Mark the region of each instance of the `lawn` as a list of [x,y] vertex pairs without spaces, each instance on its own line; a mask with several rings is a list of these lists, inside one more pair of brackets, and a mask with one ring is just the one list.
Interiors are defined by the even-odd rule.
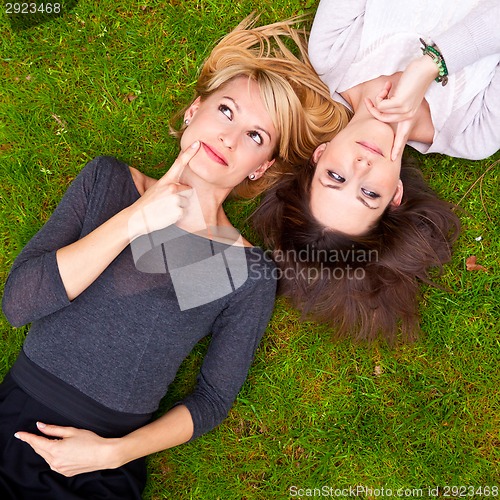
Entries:
[[[249,376],[229,416],[220,427],[193,442],[152,456],[144,499],[279,499],[310,496],[340,496],[342,491],[369,498],[395,496],[427,498],[438,496],[479,498],[500,496],[499,385],[499,351],[500,311],[499,270],[500,239],[499,218],[500,154],[483,161],[463,161],[439,155],[420,156],[425,176],[442,197],[459,205],[463,229],[452,261],[437,280],[441,288],[422,287],[421,314],[422,335],[414,344],[389,347],[385,344],[357,345],[348,340],[332,342],[328,327],[300,320],[299,314],[279,299]],[[2,284],[16,255],[50,215],[69,184],[87,161],[100,154],[113,155],[155,177],[160,177],[177,155],[177,142],[168,135],[168,119],[191,100],[198,67],[215,43],[252,11],[260,12],[262,24],[314,10],[317,0],[247,0],[79,1],[60,2],[62,15],[44,14],[8,15],[4,4],[0,13],[0,196],[2,204],[0,224],[0,269]],[[206,344],[201,344],[183,364],[178,379],[163,402],[165,408],[191,389]],[[0,375],[4,375],[14,361],[29,327],[13,329],[2,315]],[[245,220],[257,202],[230,201],[227,212],[249,239],[253,238]],[[474,255],[485,270],[467,270],[466,259]]]

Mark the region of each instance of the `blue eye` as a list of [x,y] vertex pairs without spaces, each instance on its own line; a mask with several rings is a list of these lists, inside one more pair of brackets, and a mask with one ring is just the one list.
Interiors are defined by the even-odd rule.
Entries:
[[380,195],[372,191],[367,190],[363,188],[362,187],[362,191],[364,195],[370,198],[375,199],[380,197]]
[[337,182],[342,183],[346,182],[345,181],[345,178],[344,178],[338,174],[332,171],[328,170],[327,172],[329,177],[330,177]]
[[233,116],[232,110],[226,105],[222,104],[220,104],[218,109],[230,120],[232,120]]
[[264,141],[263,142],[263,138],[261,134],[255,131],[251,131],[248,135],[259,145],[262,145]]

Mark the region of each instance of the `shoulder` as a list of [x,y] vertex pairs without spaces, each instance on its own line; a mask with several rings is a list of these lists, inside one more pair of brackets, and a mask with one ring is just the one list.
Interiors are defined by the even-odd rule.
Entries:
[[277,274],[278,268],[268,253],[261,248],[253,246],[254,247],[245,247],[247,257],[248,269],[248,283],[252,288],[265,289],[275,292],[278,277]]
[[98,173],[101,175],[110,175],[114,174],[117,175],[124,174],[128,172],[128,165],[124,162],[112,156],[98,156],[86,164],[82,171],[83,172],[87,171],[88,172]]
[[93,207],[100,212],[102,211],[107,213],[108,207],[111,211],[122,208],[132,203],[140,196],[135,186],[131,172],[126,163],[112,156],[100,156],[95,158],[85,165],[73,183],[77,189],[82,189],[85,196]]
[[141,196],[154,184],[158,181],[157,180],[148,176],[141,172],[137,169],[135,167],[129,166],[129,170],[132,177],[132,179],[137,190]]
[[277,288],[276,268],[273,262],[265,252],[260,247],[239,247],[239,251],[243,250],[246,261],[246,268],[241,266],[242,262],[238,256],[236,250],[233,246],[233,255],[229,254],[225,255],[226,268],[231,282],[232,291],[223,298],[225,305],[222,311],[222,316],[236,319],[245,320],[246,324],[253,322],[266,322],[274,307]]
[[130,181],[131,175],[127,164],[117,158],[110,156],[99,156],[90,161],[83,167],[78,176],[80,178],[85,182],[102,182],[108,180],[112,180],[116,181],[121,179],[123,182]]
[[276,267],[273,259],[272,258],[271,253],[258,246],[254,246],[250,244],[251,245],[245,248],[249,262],[256,263],[260,266],[268,268],[274,268]]
[[141,173],[138,169],[129,166],[127,163],[112,156],[100,156],[95,158],[85,165],[80,174],[85,177],[99,183],[99,185],[104,186],[110,185],[116,188],[121,186],[136,190],[142,195],[149,185],[149,181],[155,181]]
[[225,267],[230,278],[233,290],[232,299],[237,301],[242,300],[254,300],[265,302],[274,299],[277,284],[276,267],[273,261],[265,251],[258,247],[251,247],[235,245],[225,245],[215,250],[224,254],[223,258]]

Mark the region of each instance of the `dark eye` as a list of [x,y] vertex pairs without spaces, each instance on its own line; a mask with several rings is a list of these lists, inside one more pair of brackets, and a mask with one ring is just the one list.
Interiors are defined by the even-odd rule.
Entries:
[[255,131],[251,131],[248,135],[259,145],[262,145],[264,141],[263,142],[263,138],[261,134]]
[[330,177],[337,182],[342,183],[346,182],[345,181],[345,178],[344,178],[338,174],[332,171],[328,170],[327,172],[329,176]]
[[221,112],[230,120],[232,120],[233,116],[233,112],[232,111],[227,105],[221,104],[218,109]]
[[380,195],[372,191],[367,190],[363,188],[362,187],[362,191],[364,195],[370,198],[375,199],[380,197]]

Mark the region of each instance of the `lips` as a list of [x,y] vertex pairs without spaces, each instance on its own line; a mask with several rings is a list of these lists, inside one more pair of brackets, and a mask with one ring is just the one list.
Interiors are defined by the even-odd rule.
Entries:
[[202,142],[202,146],[208,157],[217,163],[221,164],[219,165],[227,166],[228,164],[225,158],[205,143]]
[[375,144],[362,141],[363,142],[357,142],[359,145],[375,154],[377,154],[381,156],[383,156],[383,154],[379,147],[376,145]]

